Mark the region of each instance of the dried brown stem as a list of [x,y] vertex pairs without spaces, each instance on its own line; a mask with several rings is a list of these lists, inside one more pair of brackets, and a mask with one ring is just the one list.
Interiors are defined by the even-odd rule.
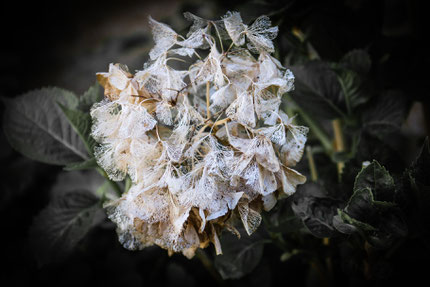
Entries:
[[[345,150],[344,140],[343,137],[341,123],[340,119],[336,119],[332,121],[332,122],[334,134],[334,138],[335,142],[334,141],[335,147],[335,151],[337,152],[341,152]],[[344,162],[338,162],[337,165],[338,173],[340,179],[340,177],[345,164]]]
[[210,82],[208,82],[210,81],[206,82],[206,98],[207,114],[207,119],[210,119],[211,118],[210,107],[209,109],[210,105]]

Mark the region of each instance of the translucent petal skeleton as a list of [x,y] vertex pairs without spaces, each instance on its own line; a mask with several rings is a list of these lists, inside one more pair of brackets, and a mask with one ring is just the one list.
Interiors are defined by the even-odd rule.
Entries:
[[[112,180],[122,180],[128,175],[132,181],[132,187],[119,198],[104,204],[109,217],[116,224],[120,242],[128,249],[140,249],[156,244],[172,253],[181,252],[191,259],[197,249],[213,244],[217,254],[223,253],[219,238],[222,229],[238,234],[233,224],[239,219],[250,236],[261,223],[261,210],[272,210],[280,196],[294,194],[297,185],[305,183],[306,178],[292,168],[301,159],[308,131],[306,127],[293,125],[291,119],[279,109],[283,94],[293,89],[294,75],[269,54],[274,51],[273,41],[279,29],[272,26],[267,16],[258,17],[250,26],[243,23],[239,12],[229,12],[219,20],[206,20],[187,12],[184,17],[193,23],[185,38],[168,26],[149,18],[155,44],[149,54],[150,60],[141,71],[131,74],[125,66],[111,63],[108,73],[98,73],[97,77],[105,92],[105,99],[92,107],[91,114],[93,120],[92,135],[99,144],[95,150],[96,160]],[[203,49],[209,49],[207,56],[190,64],[188,70],[174,70],[168,63],[176,58],[171,55],[192,56]],[[225,52],[221,41],[232,41],[232,46]]]

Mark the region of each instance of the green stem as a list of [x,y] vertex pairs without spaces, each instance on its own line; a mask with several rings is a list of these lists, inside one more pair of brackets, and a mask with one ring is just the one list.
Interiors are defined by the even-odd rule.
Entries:
[[329,137],[319,124],[312,119],[308,114],[301,109],[297,109],[300,115],[310,129],[315,135],[318,139],[324,148],[326,152],[326,153],[331,154],[333,149],[332,142]]

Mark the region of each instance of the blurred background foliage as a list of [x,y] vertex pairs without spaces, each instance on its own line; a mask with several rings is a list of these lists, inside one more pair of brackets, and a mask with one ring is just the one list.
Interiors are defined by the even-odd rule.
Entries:
[[[2,65],[0,80],[0,96],[10,99],[36,88],[57,86],[81,95],[95,82],[95,72],[106,71],[110,62],[127,64],[131,71],[141,69],[153,44],[147,23],[148,15],[183,32],[189,25],[181,15],[185,10],[208,19],[218,18],[230,10],[240,11],[246,23],[263,14],[268,15],[279,28],[275,56],[287,67],[292,69],[296,77],[296,90],[285,98],[284,109],[291,115],[297,114],[295,121],[311,128],[307,151],[297,169],[308,177],[308,183],[300,187],[295,195],[283,200],[269,213],[265,213],[263,224],[252,238],[244,237],[239,241],[229,234],[223,234],[223,257],[215,257],[211,247],[190,261],[180,255],[167,256],[167,252],[153,246],[140,252],[128,252],[119,243],[112,223],[106,220],[95,204],[94,196],[103,186],[103,180],[90,172],[64,172],[62,168],[32,161],[12,150],[2,130],[0,137],[1,181],[0,208],[2,227],[1,249],[6,267],[2,279],[20,287],[32,284],[67,286],[97,285],[104,286],[172,286],[180,283],[184,286],[270,286],[278,282],[303,286],[359,286],[366,284],[378,286],[414,282],[427,277],[429,249],[429,148],[423,139],[429,134],[430,122],[426,72],[430,59],[425,38],[429,21],[422,2],[401,0],[287,1],[174,1],[170,0],[148,1],[123,0],[120,4],[116,1],[60,1],[2,4],[2,30],[5,40],[1,47]],[[66,208],[72,215],[80,212],[79,206],[86,206],[85,212],[78,216],[80,233],[72,228],[61,234],[52,228],[60,243],[41,236],[54,225],[48,222]],[[86,190],[90,192],[83,197],[73,196]],[[363,162],[369,165],[362,171]]]

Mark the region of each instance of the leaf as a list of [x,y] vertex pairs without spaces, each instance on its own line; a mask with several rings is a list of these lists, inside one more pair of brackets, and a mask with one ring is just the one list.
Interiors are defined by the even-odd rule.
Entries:
[[5,100],[6,107],[3,128],[6,136],[11,146],[19,152],[28,157],[35,160],[50,164],[63,165],[88,159],[88,156],[84,145],[79,136],[74,130],[63,113],[57,102],[70,109],[76,108],[78,104],[78,100],[73,93],[57,88],[44,88],[39,90],[35,90],[27,93],[14,99]]
[[333,236],[336,232],[333,226],[333,216],[337,214],[337,208],[340,207],[340,202],[324,193],[322,187],[318,184],[310,183],[306,185],[306,189],[301,189],[293,195],[293,202],[291,207],[295,214],[302,220],[304,224],[313,235],[320,238]]
[[359,74],[367,74],[370,70],[372,62],[370,57],[368,53],[364,50],[357,49],[349,52],[341,59],[340,63],[343,67],[347,69],[355,72]]
[[402,177],[401,200],[399,204],[406,213],[408,221],[408,225],[412,231],[422,238],[428,238],[430,235],[430,179],[429,175],[430,165],[430,156],[429,139],[427,137],[417,157],[408,169],[406,169]]
[[297,231],[303,227],[303,224],[300,218],[296,216],[291,207],[291,199],[294,197],[289,197],[278,201],[274,208],[269,212],[267,217],[265,217],[265,226],[269,231],[274,232],[281,232],[281,233]]
[[[342,221],[347,223],[361,230],[366,231],[372,231],[376,230],[376,228],[369,224],[362,221],[356,219],[352,217],[347,213],[341,210],[339,210],[338,213],[339,216]],[[349,231],[353,231],[351,227]],[[344,228],[346,227],[344,226],[343,226]]]
[[230,233],[224,233],[220,239],[223,252],[223,255],[219,255],[215,257],[214,265],[224,280],[225,279],[238,279],[250,273],[258,264],[262,258],[265,240],[262,240],[258,233],[254,233],[252,236],[248,236],[243,228],[241,228],[241,238],[239,239],[234,235]]
[[25,157],[12,157],[7,160],[2,158],[2,167],[0,167],[0,172],[2,175],[2,179],[0,183],[0,210],[11,206],[9,205],[15,200],[23,196],[26,192],[31,191],[43,172],[47,172],[45,169],[41,168],[41,164],[29,159]]
[[363,50],[352,50],[341,59],[339,63],[333,63],[332,66],[333,70],[337,73],[338,79],[341,86],[343,95],[348,113],[351,114],[354,109],[368,101],[371,95],[371,93],[367,90],[366,77],[371,67],[371,60],[367,52]]
[[[117,193],[113,188],[112,183],[108,180],[97,171],[93,169],[83,170],[64,171],[58,174],[55,184],[52,187],[50,193],[52,198],[63,195],[63,194],[77,190],[87,190],[98,197],[102,198],[103,196],[107,196],[109,198],[117,198]],[[103,194],[99,193],[103,191]]]
[[102,100],[103,99],[103,95],[101,92],[100,86],[97,82],[87,90],[84,94],[79,97],[78,109],[82,111],[83,112],[89,112],[93,104]]
[[364,81],[357,72],[349,70],[343,70],[338,71],[338,80],[342,88],[343,97],[345,98],[345,102],[347,107],[348,113],[351,113],[354,109],[368,101],[371,95],[371,94],[366,92],[364,88]]
[[365,167],[360,171],[356,177],[354,185],[354,191],[361,189],[369,188],[371,192],[373,202],[373,198],[378,201],[387,201],[394,202],[394,197],[395,187],[394,180],[386,169],[380,165],[375,159],[372,163]]
[[391,245],[397,238],[406,236],[407,232],[407,227],[403,219],[402,213],[394,201],[395,187],[394,180],[385,168],[380,165],[377,161],[373,161],[372,163],[365,167],[357,174],[354,185],[354,192],[348,202],[347,206],[342,210],[338,209],[338,215],[334,217],[334,225],[336,229],[342,233],[349,234],[359,231],[364,235],[369,243],[374,246],[380,248],[385,248]]
[[84,144],[89,154],[93,155],[94,148],[97,144],[95,140],[91,137],[91,131],[92,119],[89,113],[84,113],[78,110],[70,109],[60,104],[59,105],[66,116],[75,131],[80,137]]
[[338,213],[340,214],[334,216],[333,219],[333,226],[340,232],[344,234],[352,234],[358,231],[358,230],[359,229],[352,224],[344,222],[348,220],[345,219],[344,213],[342,210],[338,209]]
[[292,206],[292,207],[297,216],[301,218],[304,224],[311,233],[315,236],[321,238],[334,236],[335,230],[332,223],[334,214],[335,214],[337,207],[336,202],[330,199],[311,197],[306,197],[296,200]]
[[380,96],[375,98],[375,100],[369,102],[368,108],[363,111],[362,115],[363,129],[372,135],[382,139],[388,134],[399,130],[402,123],[403,123],[406,113],[406,107],[404,95],[399,91],[390,90],[385,92]]
[[428,176],[428,172],[430,169],[430,150],[429,139],[427,136],[416,159],[408,170],[408,172],[415,185],[417,185],[416,188],[421,189],[428,188],[430,185],[430,177]]
[[84,237],[94,224],[96,224],[95,220],[102,218],[96,216],[98,212],[103,212],[98,198],[90,192],[85,190],[70,191],[58,197],[54,197],[54,200],[36,217],[30,230],[30,242],[33,248],[36,258],[41,265],[61,260],[71,252],[79,241]]
[[293,100],[303,109],[309,113],[318,117],[332,119],[343,116],[344,104],[341,87],[337,78],[336,73],[332,71],[327,63],[319,61],[312,61],[302,65],[290,67],[295,75],[295,89],[292,93]]
[[96,159],[94,157],[84,161],[80,162],[72,163],[69,164],[64,167],[64,170],[68,171],[83,170],[96,168],[98,167]]
[[374,220],[375,211],[372,207],[373,199],[373,195],[370,188],[364,188],[360,189],[355,187],[353,194],[349,200],[347,205],[344,210],[350,216],[360,221],[367,222]]

